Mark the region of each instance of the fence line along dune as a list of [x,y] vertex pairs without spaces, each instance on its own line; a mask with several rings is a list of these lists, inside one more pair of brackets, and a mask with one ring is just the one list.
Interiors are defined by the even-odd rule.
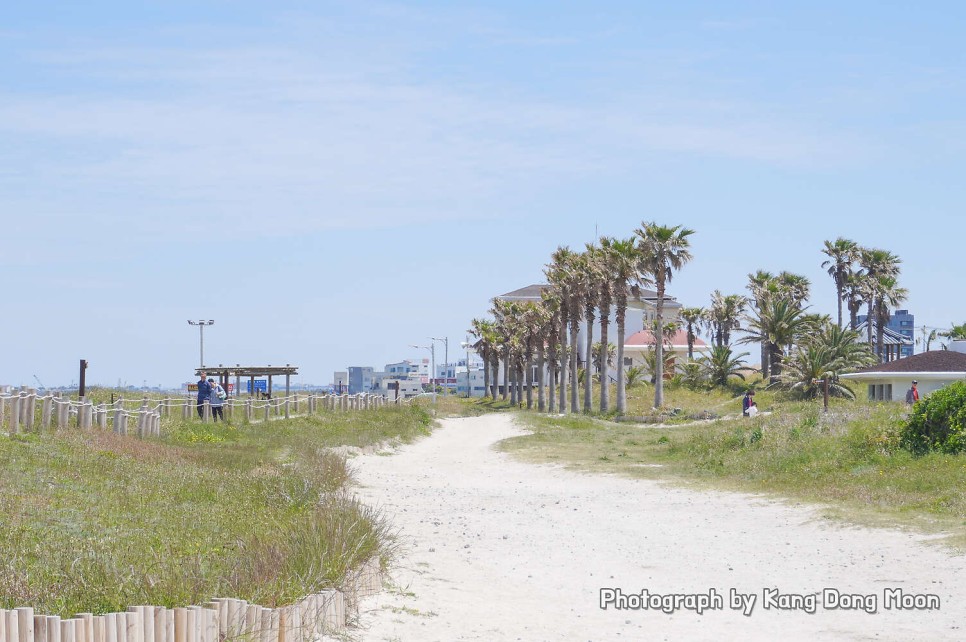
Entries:
[[[186,421],[195,416],[197,401],[191,397],[130,400],[118,399],[111,403],[104,402],[97,404],[84,397],[74,401],[61,393],[54,393],[41,396],[33,388],[23,388],[17,392],[0,395],[0,432],[5,430],[10,434],[49,429],[53,424],[58,430],[74,426],[81,429],[101,428],[110,429],[120,435],[159,436],[162,420],[176,415]],[[223,405],[226,418],[233,419],[236,412],[249,422],[292,416],[299,413],[300,404],[304,403],[305,412],[310,415],[323,411],[356,411],[374,409],[405,403],[403,397],[394,400],[380,395],[363,394],[351,395],[292,395],[261,400],[229,398]],[[212,421],[210,404],[206,401],[202,405],[202,422]]]

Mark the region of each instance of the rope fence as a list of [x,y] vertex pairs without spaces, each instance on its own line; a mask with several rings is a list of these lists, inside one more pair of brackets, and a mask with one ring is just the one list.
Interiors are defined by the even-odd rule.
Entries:
[[[94,428],[110,429],[119,435],[160,436],[162,422],[175,416],[186,422],[196,417],[206,423],[213,421],[212,405],[207,400],[199,406],[194,396],[158,399],[118,399],[111,403],[97,403],[85,398],[74,400],[60,393],[38,395],[36,389],[25,387],[8,394],[0,394],[0,432],[5,430],[10,434],[73,427],[86,430]],[[229,398],[221,405],[225,420],[243,419],[248,422],[267,421],[299,415],[301,409],[303,414],[314,415],[324,411],[361,411],[403,405],[409,401],[402,398],[392,399],[381,395],[359,394],[354,395],[302,394],[295,393],[284,397],[275,397],[262,400]],[[4,640],[0,637],[0,642],[21,642],[14,640]]]

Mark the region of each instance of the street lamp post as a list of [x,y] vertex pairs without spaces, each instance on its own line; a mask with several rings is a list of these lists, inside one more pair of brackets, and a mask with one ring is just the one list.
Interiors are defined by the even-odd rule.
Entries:
[[448,396],[448,337],[440,338],[431,337],[431,341],[440,341],[444,342],[444,369],[446,369],[447,376],[446,377],[446,384],[444,388],[444,396]]
[[466,395],[467,399],[471,398],[470,367],[470,349],[472,345],[469,340],[468,335],[465,342],[463,342],[462,347],[464,347],[466,351],[466,369],[467,387],[467,391]]
[[204,351],[203,330],[206,325],[210,326],[214,324],[214,320],[202,320],[196,321],[188,320],[189,325],[198,326],[200,333],[200,367],[204,368]]
[[430,384],[431,386],[433,403],[436,403],[435,371],[435,344],[432,343],[428,346],[423,346],[410,344],[410,347],[425,349],[429,350],[431,353],[431,364],[432,370],[430,380]]

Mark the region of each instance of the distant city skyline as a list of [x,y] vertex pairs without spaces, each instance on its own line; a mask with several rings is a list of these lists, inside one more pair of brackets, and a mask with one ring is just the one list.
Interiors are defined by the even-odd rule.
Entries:
[[895,253],[903,260],[900,281],[918,326],[943,327],[966,321],[966,309],[954,294],[959,265],[966,169],[962,29],[966,7],[949,1],[918,8],[869,2],[757,3],[615,3],[578,5],[543,2],[342,2],[288,3],[185,1],[146,4],[99,0],[81,4],[55,1],[5,4],[0,39],[0,206],[3,226],[0,385],[69,384],[83,357],[91,384],[149,380],[171,387],[191,378],[199,358],[198,332],[185,319],[215,319],[205,331],[205,357],[214,363],[297,364],[302,381],[324,382],[336,370],[415,357],[430,337],[449,337],[451,359],[474,317],[487,315],[491,297],[543,280],[542,271],[557,245],[580,249],[600,235],[628,237],[644,220],[693,228],[693,261],[674,276],[668,292],[686,306],[708,306],[712,291],[744,294],[749,272],[789,270],[811,279],[811,311],[835,314],[835,286],[821,267],[823,242],[841,236]]

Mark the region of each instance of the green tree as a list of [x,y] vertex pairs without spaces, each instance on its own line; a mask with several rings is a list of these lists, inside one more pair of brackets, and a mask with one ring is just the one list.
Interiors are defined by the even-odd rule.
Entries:
[[[656,308],[656,320],[659,337],[663,332],[666,285],[671,282],[674,273],[679,270],[692,259],[689,238],[695,231],[679,226],[661,226],[654,222],[645,223],[635,231],[641,256],[642,273],[653,279],[657,293]],[[660,408],[664,406],[663,355],[663,342],[657,341],[655,345],[657,353],[656,358],[657,367],[654,406]]]
[[686,328],[688,347],[688,359],[693,361],[693,350],[694,344],[697,338],[697,329],[704,318],[705,310],[699,307],[683,307],[679,313],[679,317],[684,324]]
[[729,378],[734,376],[744,380],[745,376],[741,371],[744,367],[743,357],[750,355],[746,352],[735,355],[728,345],[712,346],[710,353],[700,360],[708,378],[713,385],[720,386],[726,386]]
[[841,328],[843,320],[843,302],[845,289],[849,278],[853,271],[853,267],[859,256],[859,246],[853,241],[840,237],[833,242],[825,240],[822,252],[830,258],[822,263],[820,267],[827,268],[829,275],[835,283],[837,296],[837,323]]
[[621,415],[626,414],[626,388],[624,358],[624,343],[626,339],[626,316],[628,295],[637,291],[639,286],[648,284],[647,276],[642,273],[639,266],[640,255],[634,239],[603,238],[600,243],[609,267],[608,273],[611,277],[615,311],[615,322],[617,330],[617,375],[616,412]]

